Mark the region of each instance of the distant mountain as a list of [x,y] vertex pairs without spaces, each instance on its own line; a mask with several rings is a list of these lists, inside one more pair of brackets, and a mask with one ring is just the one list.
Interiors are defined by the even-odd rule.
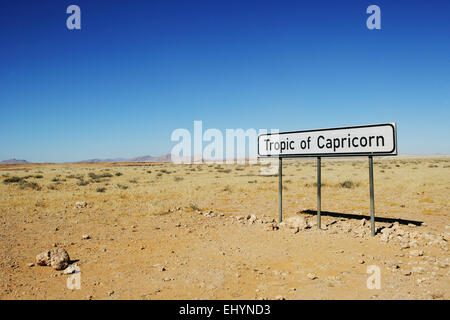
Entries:
[[170,153],[159,157],[155,156],[142,156],[131,158],[120,158],[98,159],[92,159],[84,160],[76,162],[77,163],[94,163],[115,162],[169,162],[171,161],[171,157]]
[[25,164],[29,163],[29,162],[25,160],[13,159],[7,159],[9,160],[4,160],[0,162],[0,164]]

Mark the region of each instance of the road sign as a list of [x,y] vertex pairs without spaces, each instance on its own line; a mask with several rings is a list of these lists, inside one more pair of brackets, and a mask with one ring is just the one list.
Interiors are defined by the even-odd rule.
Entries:
[[368,156],[369,160],[370,215],[371,221],[371,233],[374,237],[376,232],[375,225],[374,188],[373,177],[373,156],[378,156],[397,155],[397,135],[395,123],[381,124],[312,130],[264,134],[258,135],[258,157],[275,157],[279,159],[279,221],[282,222],[282,158],[307,157],[317,157],[317,208],[318,228],[321,229],[321,157],[326,156]]
[[262,134],[258,136],[258,157],[283,157],[342,156],[397,155],[396,123],[387,123],[385,124],[379,124],[360,126],[298,131],[278,133]]

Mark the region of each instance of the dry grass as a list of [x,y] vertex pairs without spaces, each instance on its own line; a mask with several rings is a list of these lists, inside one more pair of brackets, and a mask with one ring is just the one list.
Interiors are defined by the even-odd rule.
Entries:
[[[231,212],[244,212],[249,209],[277,214],[278,176],[261,176],[258,171],[266,165],[201,165],[197,164],[185,165],[161,164],[157,165],[109,164],[57,165],[34,165],[4,166],[0,168],[4,178],[0,188],[0,208],[5,215],[5,209],[12,206],[18,211],[32,211],[36,202],[43,202],[55,211],[71,206],[78,200],[85,200],[111,212],[147,215],[159,213],[175,206],[189,206],[193,201],[202,207],[210,207]],[[376,159],[374,168],[377,211],[379,215],[399,214],[413,212],[423,212],[429,215],[442,215],[448,213],[449,170],[444,168],[450,164],[449,158],[421,160]],[[342,161],[324,159],[322,177],[323,210],[342,212],[349,211],[368,211],[368,165],[366,159]],[[289,187],[284,194],[284,207],[287,213],[293,213],[306,208],[316,208],[316,166],[314,160],[288,160],[283,163],[284,187]]]

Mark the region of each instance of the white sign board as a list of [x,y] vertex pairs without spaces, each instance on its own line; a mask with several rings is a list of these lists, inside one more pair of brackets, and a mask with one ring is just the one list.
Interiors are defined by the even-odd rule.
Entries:
[[289,132],[280,133],[262,134],[258,136],[258,157],[300,157],[323,156],[351,156],[374,155],[397,155],[396,130],[396,123],[388,123],[386,124],[380,124],[360,126],[336,128]]

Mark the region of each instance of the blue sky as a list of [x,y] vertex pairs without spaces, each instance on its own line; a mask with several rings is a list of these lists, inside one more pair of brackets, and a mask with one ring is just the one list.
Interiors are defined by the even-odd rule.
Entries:
[[[397,122],[399,154],[450,154],[450,1],[215,1],[162,1],[100,1],[45,1],[3,0],[0,4],[0,159],[16,158],[39,162],[73,161],[91,158],[126,157],[167,154],[175,143],[170,141],[171,132],[178,127],[193,130],[193,120],[203,120],[203,128],[257,128],[278,128],[283,131],[388,122]],[[66,9],[71,3],[81,7],[81,30],[68,30]],[[381,30],[368,30],[366,9],[371,3],[381,7]]]

